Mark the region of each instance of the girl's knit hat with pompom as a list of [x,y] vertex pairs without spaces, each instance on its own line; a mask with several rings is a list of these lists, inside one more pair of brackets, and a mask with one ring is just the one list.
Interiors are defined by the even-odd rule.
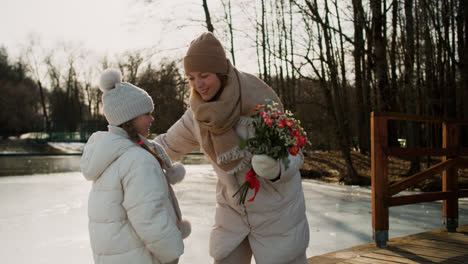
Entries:
[[121,82],[121,75],[120,71],[113,69],[107,69],[101,74],[99,87],[103,92],[102,98],[104,115],[110,125],[118,126],[140,115],[153,111],[154,107],[152,99],[146,91],[129,83]]

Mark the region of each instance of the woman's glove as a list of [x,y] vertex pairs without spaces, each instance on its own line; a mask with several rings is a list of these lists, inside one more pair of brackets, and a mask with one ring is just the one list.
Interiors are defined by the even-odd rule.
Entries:
[[253,155],[251,163],[254,170],[257,174],[258,175],[262,177],[267,179],[272,180],[278,177],[280,172],[280,164],[279,160],[274,159],[267,155],[263,154],[259,155]]

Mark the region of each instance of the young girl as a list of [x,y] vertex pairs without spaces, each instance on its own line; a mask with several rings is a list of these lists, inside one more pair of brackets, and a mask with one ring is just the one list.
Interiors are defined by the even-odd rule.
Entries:
[[104,264],[132,263],[145,264],[177,263],[184,249],[183,240],[190,232],[189,222],[182,220],[176,197],[170,185],[181,180],[186,172],[181,164],[172,165],[163,148],[152,142],[146,140],[150,132],[150,127],[154,119],[151,114],[154,108],[152,99],[145,91],[129,83],[122,83],[119,71],[108,69],[101,74],[100,88],[103,92],[102,100],[104,114],[109,124],[108,131],[97,132],[92,135],[85,146],[81,162],[81,169],[85,178],[94,182],[89,195],[88,208],[90,241],[95,263]]

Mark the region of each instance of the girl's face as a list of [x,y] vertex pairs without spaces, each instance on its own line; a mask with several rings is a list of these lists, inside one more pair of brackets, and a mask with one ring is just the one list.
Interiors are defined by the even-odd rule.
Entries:
[[204,101],[208,101],[212,99],[217,93],[221,87],[221,81],[215,73],[207,72],[191,72],[187,75],[191,88],[198,92]]
[[134,119],[133,123],[138,133],[144,137],[148,137],[150,133],[150,128],[154,120],[153,115],[152,117],[152,112],[148,112],[150,113],[143,114],[139,116]]

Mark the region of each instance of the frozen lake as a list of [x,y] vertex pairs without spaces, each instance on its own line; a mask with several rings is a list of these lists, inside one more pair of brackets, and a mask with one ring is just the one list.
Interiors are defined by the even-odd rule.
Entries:
[[[79,172],[0,177],[0,254],[2,263],[13,264],[64,264],[74,264],[93,263],[89,243],[87,225],[87,198],[91,185]],[[309,257],[353,246],[372,242],[371,211],[370,189],[354,186],[343,186],[308,180],[304,180],[303,184],[306,200],[311,239],[307,251]],[[187,174],[183,183],[174,186],[184,217],[192,222],[192,235],[185,240],[185,252],[179,263],[197,264],[212,263],[208,250],[208,240],[215,210],[215,189],[216,177],[210,165],[186,165]],[[390,237],[398,237],[444,227],[440,202],[395,207],[390,209]],[[468,225],[468,202],[465,200],[460,203],[460,225]]]

